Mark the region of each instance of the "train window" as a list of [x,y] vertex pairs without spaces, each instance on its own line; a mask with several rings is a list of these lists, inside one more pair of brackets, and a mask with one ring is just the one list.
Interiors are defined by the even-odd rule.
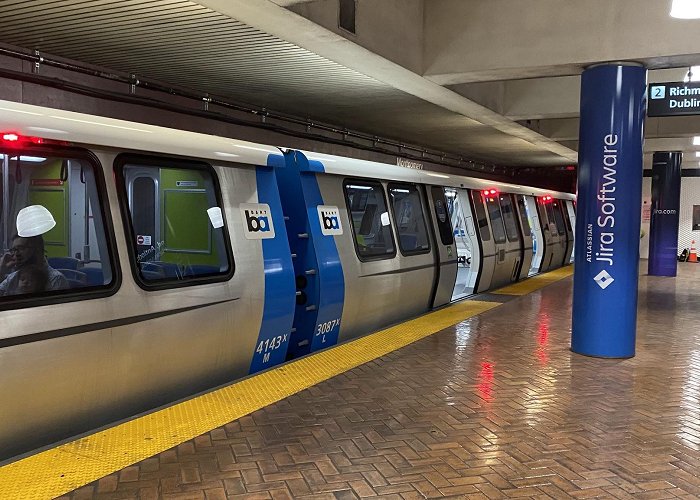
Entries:
[[553,209],[558,230],[558,234],[562,235],[566,234],[566,229],[563,216],[562,207],[562,203],[558,200],[551,203],[554,205]]
[[545,203],[545,209],[547,213],[549,224],[550,233],[553,235],[557,235],[558,233],[555,211],[553,206],[554,202],[550,201],[551,202]]
[[499,204],[496,198],[487,198],[486,204],[491,222],[491,225],[495,243],[506,243],[506,236],[501,212]]
[[0,260],[0,307],[23,307],[27,301],[45,297],[51,302],[51,298],[71,294],[81,298],[87,292],[104,296],[116,290],[117,283],[115,259],[110,249],[114,247],[108,224],[104,217],[107,210],[101,172],[96,162],[84,151],[39,147],[35,149],[26,149],[0,152],[2,163],[2,180],[0,226],[3,250]]
[[514,208],[512,202],[512,198],[510,194],[501,194],[499,198],[503,219],[508,240],[511,242],[515,242],[519,241],[519,235],[516,218],[513,212]]
[[519,214],[523,231],[526,236],[532,236],[532,230],[529,222],[526,208],[524,198],[521,194],[516,196]]
[[116,161],[117,178],[121,192],[122,211],[125,216],[134,273],[140,285],[147,289],[158,288],[168,288],[211,281],[226,281],[233,275],[233,264],[221,207],[220,190],[213,170],[205,164],[157,158],[122,155]]
[[565,204],[566,202],[561,200],[560,204],[564,221],[565,221],[568,232],[572,232],[572,229],[570,217],[568,215],[568,210]]
[[480,191],[470,191],[473,202],[481,239],[483,241],[489,241],[491,238],[488,226],[487,214],[483,202],[482,196]]
[[376,182],[355,180],[344,182],[344,190],[351,223],[354,233],[355,244],[358,257],[362,260],[391,258],[395,255],[396,251],[387,210],[386,201],[382,185]]
[[443,188],[436,186],[431,186],[431,193],[440,237],[443,245],[450,245],[454,244],[453,231],[451,223],[451,213],[453,206],[455,193],[448,193]]
[[407,184],[389,184],[388,188],[392,212],[399,241],[399,247],[403,255],[410,255],[430,252],[430,245],[419,191],[415,185]]

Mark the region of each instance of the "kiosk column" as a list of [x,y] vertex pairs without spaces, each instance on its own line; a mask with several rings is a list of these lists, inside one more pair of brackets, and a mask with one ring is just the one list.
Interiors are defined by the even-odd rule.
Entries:
[[649,254],[648,275],[676,277],[677,272],[677,264],[678,242],[682,152],[655,152],[653,156],[651,197],[651,213],[649,243]]
[[606,64],[587,68],[582,75],[574,281],[572,334],[571,349],[576,353],[593,356],[618,358],[634,356],[635,348],[638,273],[641,208],[643,125],[646,108],[646,69],[640,65],[626,64]]

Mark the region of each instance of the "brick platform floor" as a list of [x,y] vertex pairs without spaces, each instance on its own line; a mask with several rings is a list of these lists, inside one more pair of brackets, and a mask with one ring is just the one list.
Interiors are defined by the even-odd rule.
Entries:
[[637,357],[627,360],[601,360],[570,353],[571,278],[520,298],[335,378],[73,492],[64,498],[216,499],[233,498],[345,498],[372,497],[407,499],[431,497],[478,498],[700,498],[700,265],[683,264],[679,279],[641,277]]

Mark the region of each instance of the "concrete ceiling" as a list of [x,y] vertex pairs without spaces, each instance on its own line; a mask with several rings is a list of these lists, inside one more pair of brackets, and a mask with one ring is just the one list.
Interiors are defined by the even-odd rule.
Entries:
[[[577,160],[579,72],[590,64],[605,61],[641,61],[651,69],[650,80],[682,80],[688,65],[700,63],[700,22],[669,19],[670,0],[590,0],[563,4],[560,0],[386,0],[357,0],[356,34],[338,28],[338,0],[34,0],[6,0],[0,3],[0,41],[185,87],[242,102],[488,162],[519,166],[569,165]],[[673,149],[694,153],[690,137],[700,134],[700,120],[693,118],[648,119],[646,150]]]

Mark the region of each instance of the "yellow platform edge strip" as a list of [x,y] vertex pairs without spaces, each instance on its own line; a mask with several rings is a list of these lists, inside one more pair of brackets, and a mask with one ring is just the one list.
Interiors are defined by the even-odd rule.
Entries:
[[[212,430],[365,363],[371,361],[502,304],[469,299],[344,344],[314,354],[213,391],[11,463],[0,468],[0,494],[3,500],[18,499],[47,499],[57,497]],[[522,294],[534,291],[571,274],[557,271],[528,279],[528,292],[504,292],[513,286],[502,288],[496,293]],[[549,279],[539,279],[557,273]]]
[[543,274],[537,275],[497,290],[491,293],[499,294],[516,295],[526,295],[547,285],[555,282],[572,275],[573,273],[573,266],[568,266]]

